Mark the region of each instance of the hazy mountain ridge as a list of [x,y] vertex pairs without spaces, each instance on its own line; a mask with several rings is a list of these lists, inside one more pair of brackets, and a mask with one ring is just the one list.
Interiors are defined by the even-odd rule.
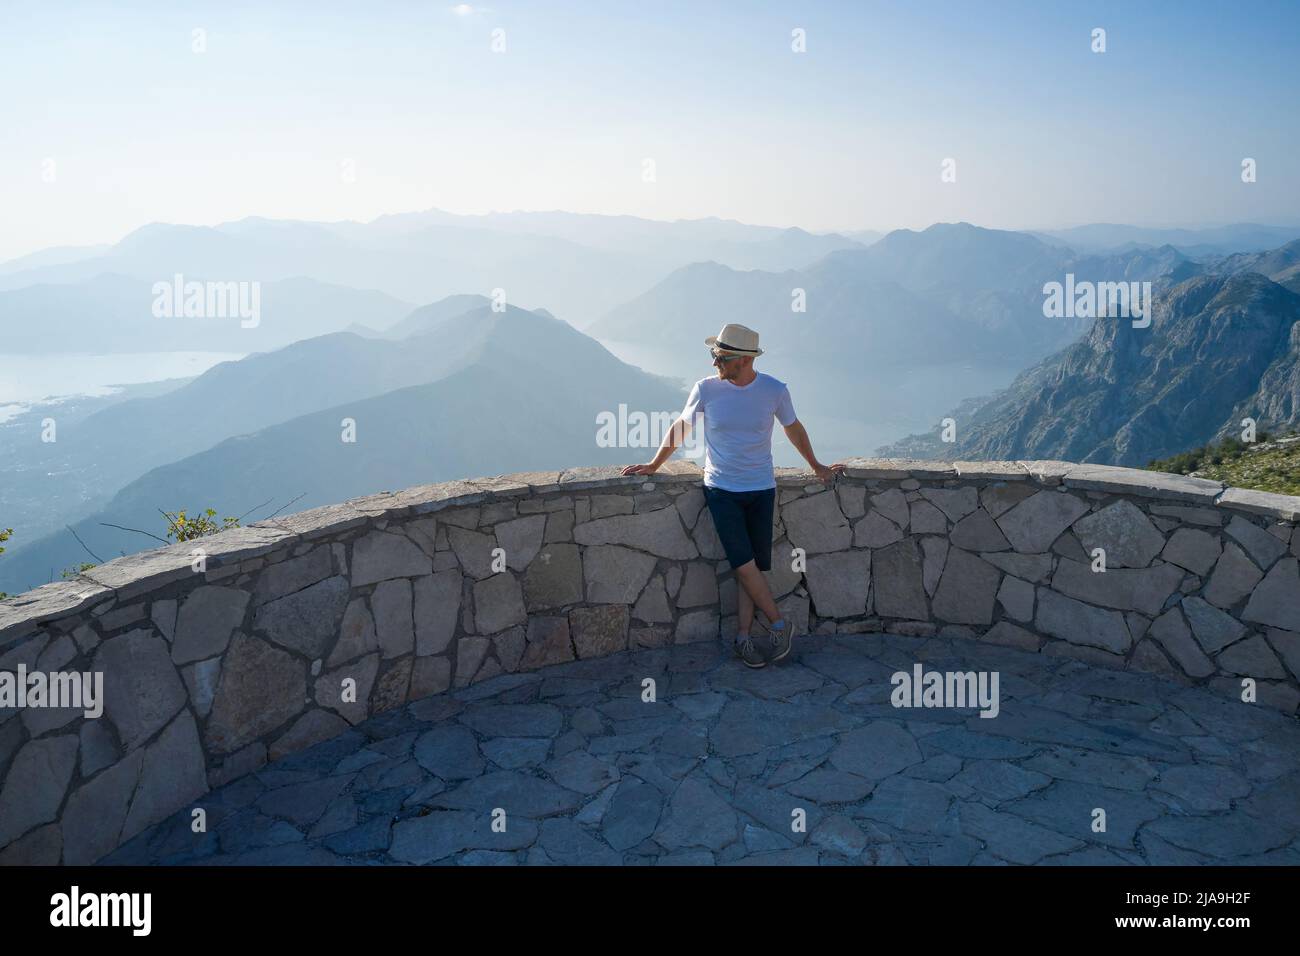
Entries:
[[111,272],[148,282],[169,281],[175,273],[219,281],[274,282],[301,276],[357,289],[376,290],[404,302],[430,302],[451,295],[504,289],[508,302],[525,307],[545,304],[580,327],[644,290],[672,270],[694,261],[716,259],[741,269],[801,267],[834,250],[860,245],[842,236],[716,220],[665,222],[624,217],[529,213],[458,216],[434,211],[379,218],[370,223],[322,223],[251,218],[210,227],[155,223],[137,229],[101,254],[27,258],[34,264],[10,271],[0,265],[0,290],[14,290],[34,285],[78,283]]
[[1158,287],[1150,329],[1134,328],[1128,319],[1097,321],[1084,339],[1022,373],[1007,391],[968,403],[952,415],[957,422],[955,443],[943,443],[936,432],[913,436],[881,449],[880,454],[947,459],[1054,459],[1138,466],[1240,430],[1241,418],[1255,418],[1261,430],[1294,427],[1300,419],[1300,297],[1257,272],[1202,275]]
[[[273,503],[248,516],[252,522],[304,492],[291,511],[362,494],[484,473],[646,460],[653,449],[601,448],[596,445],[596,413],[627,404],[631,410],[677,412],[685,396],[673,384],[618,361],[599,344],[559,319],[513,308],[500,312],[481,307],[464,313],[447,312],[401,341],[371,340],[341,332],[219,366],[163,399],[120,403],[87,418],[62,446],[77,449],[87,469],[100,459],[126,463],[153,450],[157,466],[134,476],[71,525],[92,550],[104,559],[154,546],[146,536],[103,527],[103,521],[158,533],[161,509],[214,507],[223,515],[240,515],[270,499]],[[45,582],[49,574],[90,558],[67,530],[32,539],[15,538],[0,567],[0,590],[14,592]],[[208,425],[176,440],[160,438],[199,414]],[[343,418],[356,420],[357,443],[342,442]]]

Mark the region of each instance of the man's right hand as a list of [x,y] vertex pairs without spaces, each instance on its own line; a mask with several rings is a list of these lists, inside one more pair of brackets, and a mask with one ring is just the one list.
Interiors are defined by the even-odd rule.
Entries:
[[636,475],[648,475],[652,474],[658,470],[659,466],[652,463],[625,466],[621,473],[623,476]]

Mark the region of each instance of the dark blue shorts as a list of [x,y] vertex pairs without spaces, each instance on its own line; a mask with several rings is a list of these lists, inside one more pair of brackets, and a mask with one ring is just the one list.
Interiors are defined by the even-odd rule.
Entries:
[[734,492],[705,485],[703,491],[719,538],[732,568],[736,569],[753,560],[760,570],[766,571],[771,569],[773,516],[776,488],[754,491]]

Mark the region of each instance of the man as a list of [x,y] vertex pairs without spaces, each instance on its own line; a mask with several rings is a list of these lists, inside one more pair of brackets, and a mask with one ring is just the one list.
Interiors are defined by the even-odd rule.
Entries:
[[[788,438],[824,484],[832,482],[844,465],[825,466],[815,458],[807,432],[796,417],[787,385],[772,376],[754,371],[753,360],[762,354],[758,333],[740,324],[726,324],[718,335],[706,337],[718,378],[703,378],[693,386],[681,416],[670,428],[652,462],[625,467],[622,475],[654,474],[684,441],[696,415],[702,416],[705,442],[704,494],[719,537],[738,582],[738,625],[734,649],[748,667],[759,667],[786,657],[793,641],[788,623],[781,615],[762,572],[771,569],[772,533],[776,486],[771,449],[772,418],[780,421]],[[749,634],[756,606],[771,622],[767,638],[759,647]]]

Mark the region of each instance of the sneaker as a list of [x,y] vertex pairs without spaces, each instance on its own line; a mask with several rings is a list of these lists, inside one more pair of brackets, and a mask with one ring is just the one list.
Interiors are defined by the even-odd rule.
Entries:
[[768,648],[767,661],[772,662],[781,660],[789,654],[792,644],[789,621],[783,620],[768,627],[767,640]]
[[766,665],[766,661],[754,640],[750,636],[734,642],[736,652],[746,665],[753,668],[760,668]]

